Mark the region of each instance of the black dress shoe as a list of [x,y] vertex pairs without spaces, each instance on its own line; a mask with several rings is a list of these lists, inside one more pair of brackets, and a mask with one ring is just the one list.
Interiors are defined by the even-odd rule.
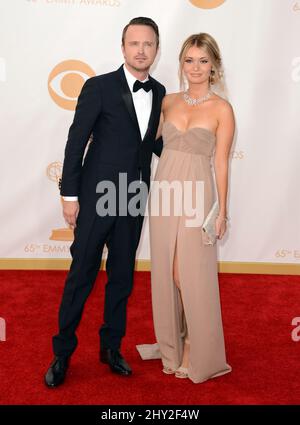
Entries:
[[121,354],[119,350],[106,349],[102,349],[100,352],[100,360],[101,362],[109,365],[112,372],[125,376],[128,376],[132,374],[132,371],[130,367],[126,361]]
[[54,357],[54,358],[45,376],[45,383],[48,387],[53,388],[58,386],[63,383],[65,378],[66,374],[69,364],[70,357]]

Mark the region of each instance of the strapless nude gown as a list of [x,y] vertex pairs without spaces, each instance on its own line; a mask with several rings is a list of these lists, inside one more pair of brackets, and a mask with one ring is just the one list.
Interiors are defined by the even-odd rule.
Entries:
[[[164,366],[176,370],[181,364],[184,340],[187,333],[190,341],[190,352],[188,373],[191,380],[196,383],[230,372],[231,368],[226,361],[218,282],[217,258],[216,245],[205,245],[201,225],[196,227],[186,227],[185,215],[155,216],[149,216],[151,256],[152,301],[154,326],[157,344],[140,346],[140,353],[144,359],[161,357]],[[210,131],[200,127],[192,128],[184,132],[180,131],[170,122],[165,122],[162,131],[164,146],[155,177],[155,181],[204,181],[204,217],[208,214],[215,198],[211,161],[215,146],[215,135]],[[176,244],[181,295],[173,280],[173,264]],[[143,347],[147,349],[143,353]]]

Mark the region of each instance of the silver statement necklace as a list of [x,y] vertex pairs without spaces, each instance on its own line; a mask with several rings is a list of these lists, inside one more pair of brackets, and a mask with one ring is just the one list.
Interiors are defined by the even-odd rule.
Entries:
[[186,91],[183,93],[183,97],[185,101],[188,105],[195,106],[196,106],[200,104],[205,102],[206,101],[212,96],[213,93],[214,92],[210,91],[204,96],[196,99],[189,96],[187,91]]

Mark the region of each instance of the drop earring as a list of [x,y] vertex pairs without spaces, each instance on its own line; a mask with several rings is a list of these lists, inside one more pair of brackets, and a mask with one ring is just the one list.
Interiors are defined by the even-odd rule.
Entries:
[[213,85],[215,82],[215,71],[212,67],[211,72],[209,77],[209,81],[210,85]]

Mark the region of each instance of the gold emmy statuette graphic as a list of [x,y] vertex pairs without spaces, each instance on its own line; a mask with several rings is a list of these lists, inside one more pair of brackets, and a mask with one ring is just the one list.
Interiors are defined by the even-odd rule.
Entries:
[[189,0],[194,6],[199,8],[206,9],[212,9],[218,7],[224,3],[226,1],[224,0]]
[[[69,228],[60,228],[58,229],[53,229],[51,235],[49,239],[51,240],[62,241],[73,241],[74,237],[73,229]],[[62,171],[62,163],[60,162],[54,162],[48,165],[46,173],[49,180],[54,181],[59,187],[59,181],[61,177]]]

